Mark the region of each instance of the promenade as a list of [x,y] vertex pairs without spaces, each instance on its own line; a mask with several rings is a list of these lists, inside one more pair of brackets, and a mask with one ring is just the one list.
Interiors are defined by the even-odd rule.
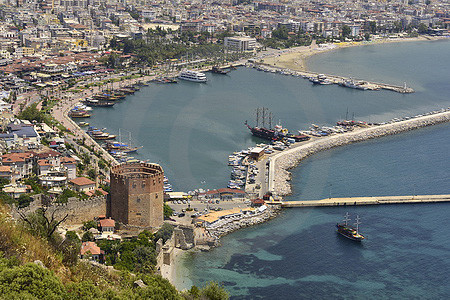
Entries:
[[407,196],[390,196],[368,197],[359,197],[337,198],[329,198],[320,200],[300,201],[295,201],[273,202],[280,205],[284,208],[309,207],[321,207],[344,206],[376,205],[393,204],[409,204],[432,203],[450,202],[450,195],[411,195]]

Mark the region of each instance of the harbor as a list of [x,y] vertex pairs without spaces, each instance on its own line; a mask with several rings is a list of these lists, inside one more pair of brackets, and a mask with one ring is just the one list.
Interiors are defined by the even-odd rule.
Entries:
[[[228,165],[232,167],[231,178],[228,184],[228,188],[243,188],[251,197],[260,198],[269,193],[280,200],[291,193],[291,176],[288,170],[295,167],[301,160],[318,152],[348,144],[403,132],[450,121],[450,108],[410,117],[396,118],[382,124],[376,124],[350,120],[338,121],[336,126],[332,127],[312,125],[309,131],[300,131],[298,137],[307,137],[297,141],[289,134],[287,130],[278,125],[274,130],[266,129],[266,138],[272,142],[268,144],[262,143],[244,150],[236,152],[229,156]],[[246,124],[253,134],[261,138],[263,137],[259,131],[252,130],[253,128]]]

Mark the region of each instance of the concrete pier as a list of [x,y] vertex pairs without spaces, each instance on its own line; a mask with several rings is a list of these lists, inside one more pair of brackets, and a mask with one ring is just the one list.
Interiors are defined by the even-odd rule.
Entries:
[[450,195],[413,195],[409,196],[391,196],[369,197],[360,197],[338,198],[329,198],[320,200],[300,201],[289,201],[273,202],[276,204],[281,204],[281,207],[287,208],[304,207],[320,207],[343,206],[379,205],[388,204],[408,204],[431,203],[435,203],[450,202]]
[[301,76],[305,78],[317,77],[319,74],[327,76],[325,77],[334,84],[342,85],[343,83],[351,81],[357,82],[361,82],[361,87],[362,87],[368,90],[378,90],[382,89],[389,90],[401,93],[411,93],[416,92],[412,88],[404,86],[400,86],[391,84],[372,82],[365,80],[335,75],[306,71],[294,71],[289,69],[283,68],[278,68],[271,65],[266,64],[262,63],[253,63],[253,65],[256,69],[263,70],[274,70],[279,73],[288,74],[296,76]]

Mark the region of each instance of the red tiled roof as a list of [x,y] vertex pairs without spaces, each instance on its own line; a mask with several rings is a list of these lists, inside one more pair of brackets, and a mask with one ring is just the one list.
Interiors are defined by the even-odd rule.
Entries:
[[3,163],[8,163],[23,162],[27,159],[32,157],[34,155],[31,153],[26,152],[24,153],[14,153],[6,154],[2,155],[2,159]]
[[100,220],[99,221],[99,226],[102,227],[115,227],[115,220],[111,219],[102,219]]
[[60,160],[61,164],[75,164],[76,162],[76,160],[74,158],[70,157],[62,157]]
[[86,242],[83,242],[80,251],[81,255],[84,255],[88,253],[88,252],[93,255],[99,255],[104,253],[104,251],[100,249],[95,242],[91,242],[90,241]]
[[253,203],[256,204],[263,204],[266,202],[262,199],[254,199],[250,201]]
[[220,189],[219,189],[208,191],[205,193],[203,194],[213,194],[220,193],[218,194],[227,193],[237,193],[244,194],[245,192],[241,190],[238,189],[222,188]]
[[37,160],[39,161],[37,162],[39,166],[50,166],[53,164],[50,164],[48,160],[43,159],[39,159],[41,160]]
[[0,172],[11,172],[11,166],[0,166]]
[[70,181],[71,183],[78,186],[83,186],[88,185],[95,184],[95,182],[85,177],[78,177],[71,180]]

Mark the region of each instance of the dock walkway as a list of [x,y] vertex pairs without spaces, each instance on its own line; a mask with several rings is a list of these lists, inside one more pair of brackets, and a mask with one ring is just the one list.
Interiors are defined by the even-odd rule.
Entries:
[[342,76],[338,75],[326,74],[322,74],[317,72],[305,71],[297,71],[291,70],[286,68],[276,67],[272,65],[263,63],[256,63],[256,62],[252,64],[258,69],[265,70],[273,70],[277,72],[281,72],[284,74],[288,74],[296,76],[300,76],[304,78],[314,78],[320,75],[325,75],[328,80],[334,84],[342,85],[346,82],[354,81],[363,83],[360,85],[368,90],[378,90],[380,89],[389,90],[401,93],[415,93],[414,89],[409,87],[390,84],[375,82]]
[[320,207],[343,206],[377,205],[390,204],[409,204],[446,202],[450,202],[450,195],[410,195],[408,196],[391,196],[369,197],[360,197],[338,198],[329,198],[320,200],[300,201],[286,201],[274,202],[274,204],[281,204],[281,207],[287,208],[304,207]]

